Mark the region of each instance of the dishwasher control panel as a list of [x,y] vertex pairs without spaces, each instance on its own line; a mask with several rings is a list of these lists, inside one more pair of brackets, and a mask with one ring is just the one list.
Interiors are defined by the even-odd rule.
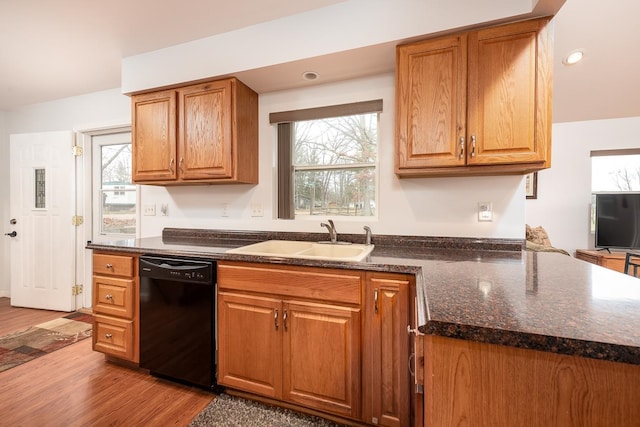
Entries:
[[205,283],[212,282],[214,274],[213,269],[214,263],[211,261],[189,259],[187,258],[170,258],[151,256],[142,256],[139,261],[139,273],[141,277],[149,277],[159,279]]

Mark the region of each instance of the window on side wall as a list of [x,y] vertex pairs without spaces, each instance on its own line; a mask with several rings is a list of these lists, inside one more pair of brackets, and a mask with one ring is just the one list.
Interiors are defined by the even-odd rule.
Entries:
[[592,192],[591,215],[591,232],[595,232],[595,193],[602,192],[636,192],[640,191],[640,149],[620,149],[618,150],[600,150],[591,152],[591,186]]
[[382,110],[382,100],[275,113],[270,114],[271,124],[278,123],[278,218],[293,219],[317,215],[332,216],[376,217],[377,199],[377,154],[379,114]]

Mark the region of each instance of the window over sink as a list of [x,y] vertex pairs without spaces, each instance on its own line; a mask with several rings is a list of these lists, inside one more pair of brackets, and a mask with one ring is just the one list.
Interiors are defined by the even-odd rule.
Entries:
[[382,100],[362,102],[270,114],[270,123],[277,124],[278,142],[278,219],[292,219],[313,216],[332,216],[375,217],[378,190],[377,151],[379,114],[382,110]]

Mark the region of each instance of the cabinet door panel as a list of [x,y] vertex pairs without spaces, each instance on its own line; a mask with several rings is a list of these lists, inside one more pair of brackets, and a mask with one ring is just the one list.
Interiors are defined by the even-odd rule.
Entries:
[[464,141],[466,106],[466,35],[461,35],[399,47],[397,59],[397,153],[397,165],[398,169],[440,166],[465,165]]
[[232,126],[231,83],[230,79],[215,82],[184,88],[179,91],[181,103],[180,113],[179,150],[179,166],[182,179],[232,178],[232,137],[231,132]]
[[365,350],[369,371],[365,371],[369,377],[367,381],[368,399],[364,408],[370,408],[365,415],[365,421],[382,426],[404,426],[410,423],[410,392],[411,382],[409,368],[409,358],[410,338],[407,332],[407,327],[410,323],[410,277],[377,273],[369,275],[367,282],[367,326],[365,341],[369,347]]
[[360,413],[360,309],[328,305],[287,301],[283,305],[287,318],[283,333],[283,367],[284,383],[283,398],[289,401],[333,413],[358,418]]
[[475,137],[475,147],[469,146],[468,164],[530,163],[544,160],[546,151],[537,145],[541,142],[544,148],[544,139],[537,138],[538,93],[537,88],[540,83],[538,79],[538,60],[538,22],[534,21],[505,26],[471,33],[469,37],[469,110],[468,121],[469,145]]
[[218,383],[269,397],[279,398],[282,390],[282,373],[281,369],[282,351],[282,336],[280,332],[282,325],[282,313],[280,300],[268,298],[218,292]]
[[147,94],[132,96],[132,153],[133,181],[173,180],[177,179],[176,150],[176,94],[174,90],[169,90]]

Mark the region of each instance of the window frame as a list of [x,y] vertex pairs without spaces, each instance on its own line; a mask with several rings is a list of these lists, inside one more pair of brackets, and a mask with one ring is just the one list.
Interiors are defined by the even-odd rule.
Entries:
[[[352,170],[373,167],[377,176],[378,170],[378,157],[376,151],[376,161],[372,163],[298,166],[293,164],[295,140],[294,129],[294,123],[300,121],[309,121],[363,114],[382,113],[383,109],[383,99],[313,108],[273,113],[269,114],[270,124],[277,124],[277,219],[295,220],[294,193],[295,172],[300,171]],[[377,195],[379,185],[377,177],[375,184]]]

